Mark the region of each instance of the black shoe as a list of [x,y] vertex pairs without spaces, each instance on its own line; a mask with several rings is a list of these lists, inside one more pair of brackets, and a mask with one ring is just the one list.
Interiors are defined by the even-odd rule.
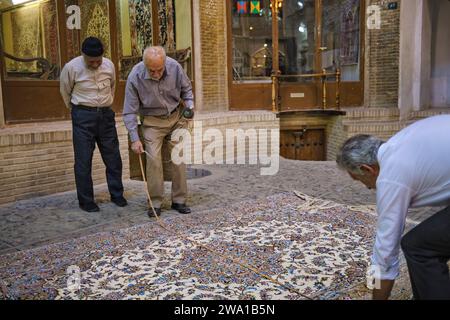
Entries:
[[126,199],[122,196],[123,197],[116,198],[112,198],[111,201],[116,204],[116,205],[120,207],[124,207],[127,206],[128,203]]
[[[147,213],[150,218],[154,218],[155,216],[153,210],[150,208],[147,212]],[[155,212],[158,217],[161,215],[161,208],[155,207],[154,210],[155,208]]]
[[94,203],[90,203],[88,204],[84,204],[86,205],[79,204],[80,209],[81,209],[87,212],[96,212],[100,211],[100,208]]
[[182,214],[187,214],[191,213],[191,209],[184,204],[182,204],[172,203],[172,204],[171,208],[177,211]]

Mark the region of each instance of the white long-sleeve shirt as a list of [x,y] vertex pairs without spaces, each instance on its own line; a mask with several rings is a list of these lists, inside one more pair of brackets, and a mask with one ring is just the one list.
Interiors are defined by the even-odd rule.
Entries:
[[380,171],[376,184],[377,190],[376,196],[378,217],[377,231],[372,258],[372,268],[376,267],[379,271],[379,278],[383,280],[393,280],[399,275],[399,253],[401,236],[404,230],[408,208],[412,207],[435,206],[450,206],[450,115],[442,115],[428,118],[417,122],[400,131],[379,148],[378,159]]
[[92,107],[104,107],[111,106],[114,100],[115,80],[115,67],[111,60],[104,57],[102,59],[102,64],[95,70],[89,69],[85,64],[83,56],[79,56],[68,62],[61,71],[60,80],[60,92],[66,106],[70,108],[70,103]]

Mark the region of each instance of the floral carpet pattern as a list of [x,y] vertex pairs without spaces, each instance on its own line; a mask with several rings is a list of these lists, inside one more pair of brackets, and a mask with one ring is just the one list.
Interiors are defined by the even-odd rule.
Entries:
[[166,228],[162,228],[154,218],[146,224],[106,233],[100,233],[71,241],[7,255],[0,256],[0,299],[228,299],[342,299],[345,291],[364,282],[373,242],[376,222],[376,217],[371,213],[313,198],[306,199],[291,193],[282,193],[263,200],[242,202],[228,207],[185,215],[161,216]]

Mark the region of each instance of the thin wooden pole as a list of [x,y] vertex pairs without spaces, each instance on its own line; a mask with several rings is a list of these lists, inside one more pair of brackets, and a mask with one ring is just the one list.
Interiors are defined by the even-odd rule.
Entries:
[[341,70],[338,68],[336,71],[336,106],[337,110],[340,110],[340,93],[341,75]]
[[277,90],[278,84],[278,80],[277,76],[273,74],[272,77],[272,112],[277,113],[278,111],[278,94]]
[[278,27],[278,14],[279,10],[278,6],[280,2],[280,0],[271,0],[272,8],[272,63],[272,74],[274,75],[278,75],[279,73],[279,47],[278,40],[279,36]]
[[327,95],[326,88],[326,71],[327,70],[323,69],[323,74],[321,79],[322,85],[322,109],[325,110],[327,105],[327,101],[326,93]]
[[279,5],[282,4],[282,0],[271,0],[272,24],[272,108],[273,112],[279,112],[278,107],[279,102],[278,95],[279,95],[278,88],[279,84],[277,76],[280,74],[279,65],[279,45],[278,38],[279,40],[278,19],[278,13],[280,8]]

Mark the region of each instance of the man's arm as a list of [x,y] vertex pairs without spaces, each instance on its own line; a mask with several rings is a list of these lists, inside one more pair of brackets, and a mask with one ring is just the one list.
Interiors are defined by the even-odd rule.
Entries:
[[112,72],[111,87],[111,92],[113,100],[114,100],[115,95],[116,81],[115,65],[112,63],[111,62],[112,67],[110,68],[112,68]]
[[400,242],[404,227],[412,193],[411,189],[403,185],[386,181],[377,181],[377,208],[378,214],[377,233],[372,258],[372,268],[377,271],[373,277],[379,281],[380,287],[373,289],[373,299],[388,299],[390,295],[393,285],[399,273],[399,260]]
[[129,133],[131,141],[132,142],[139,140],[137,115],[139,115],[139,110],[140,102],[138,92],[132,81],[133,75],[130,75],[127,81],[125,92],[124,106],[123,111],[123,117],[124,123]]
[[74,81],[73,76],[69,70],[69,66],[66,64],[63,68],[60,75],[60,93],[67,108],[71,108],[70,104],[71,96],[72,91],[74,86]]
[[194,107],[194,99],[191,82],[190,80],[187,76],[184,70],[181,65],[178,65],[179,80],[180,78],[181,80],[181,98],[185,103],[188,108],[193,109]]
[[138,130],[138,123],[137,119],[139,112],[140,101],[137,89],[134,85],[132,81],[134,74],[133,72],[128,78],[125,91],[125,98],[123,112],[123,117],[124,123],[129,133],[131,142],[132,142],[131,147],[135,153],[140,154],[144,152],[144,149],[139,137]]

